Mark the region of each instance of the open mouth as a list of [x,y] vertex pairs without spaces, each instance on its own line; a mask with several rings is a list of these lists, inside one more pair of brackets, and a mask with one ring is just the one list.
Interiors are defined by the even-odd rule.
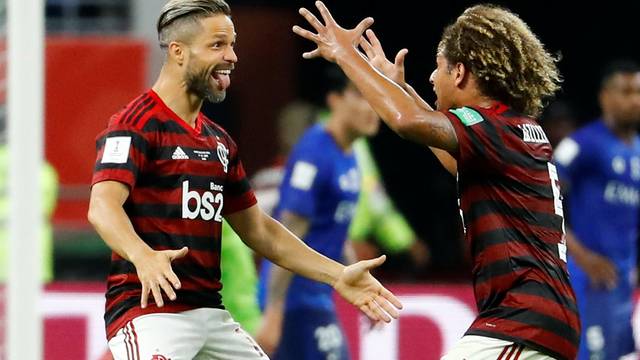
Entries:
[[216,70],[212,72],[211,76],[215,82],[217,86],[218,89],[222,91],[228,88],[230,84],[230,79],[231,69],[219,69],[221,70]]

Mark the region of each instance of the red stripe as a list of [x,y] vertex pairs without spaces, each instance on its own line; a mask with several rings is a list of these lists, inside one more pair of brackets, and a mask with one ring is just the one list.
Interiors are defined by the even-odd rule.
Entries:
[[507,346],[505,346],[500,354],[497,359],[498,360],[502,360],[504,356],[508,349],[511,345]]
[[123,328],[123,332],[125,336],[125,340],[124,340],[127,352],[127,360],[134,360],[132,359],[133,355],[133,350],[131,347],[130,340],[130,338],[126,324]]
[[512,344],[511,346],[511,350],[510,351],[505,359],[506,360],[512,359],[511,358],[511,357],[515,351],[517,347],[516,344]]
[[518,360],[520,356],[523,351],[524,347],[524,345],[520,345],[518,350],[513,360]]
[[133,332],[134,338],[133,342],[134,344],[135,352],[137,359],[138,360],[140,360],[139,348],[138,343],[138,339],[133,322],[130,322],[131,331]]

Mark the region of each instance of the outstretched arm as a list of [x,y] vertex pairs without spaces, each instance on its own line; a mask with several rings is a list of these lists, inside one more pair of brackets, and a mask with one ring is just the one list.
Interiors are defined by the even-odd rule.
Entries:
[[[365,33],[366,37],[361,37],[359,45],[364,52],[366,58],[371,66],[372,66],[401,87],[411,96],[417,105],[426,111],[433,111],[433,108],[416,92],[414,88],[407,83],[405,79],[405,72],[404,61],[408,53],[408,49],[402,49],[397,53],[393,63],[387,58],[380,42],[373,30],[367,29]],[[457,172],[457,162],[453,156],[446,151],[440,149],[429,145],[430,149],[446,170],[450,173],[455,176]]]
[[457,151],[458,143],[453,127],[444,114],[422,108],[408,92],[375,69],[357,49],[364,32],[373,22],[373,18],[367,18],[360,22],[356,28],[349,30],[343,28],[338,25],[322,2],[317,1],[316,5],[325,23],[323,24],[308,10],[302,7],[299,12],[318,33],[313,33],[298,26],[294,26],[293,31],[300,36],[313,42],[318,46],[315,50],[302,54],[306,58],[322,57],[339,65],[389,127],[401,136],[422,144],[439,148],[451,152]]
[[311,279],[329,284],[345,299],[356,306],[374,321],[391,321],[390,315],[395,319],[399,315],[397,309],[401,309],[402,305],[394,295],[380,284],[368,271],[382,264],[386,260],[384,256],[370,260],[362,261],[346,267],[320,254],[309,247],[281,224],[263,212],[258,206],[254,206],[227,216],[228,221],[246,244],[279,266]]

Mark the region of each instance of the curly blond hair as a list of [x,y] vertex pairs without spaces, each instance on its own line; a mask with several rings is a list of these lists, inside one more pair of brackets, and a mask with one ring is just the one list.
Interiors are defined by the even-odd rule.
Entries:
[[512,12],[494,5],[476,5],[465,10],[454,23],[445,28],[437,51],[452,64],[461,63],[477,78],[480,90],[484,95],[503,102],[519,112],[536,118],[541,112],[546,102],[560,88],[561,78],[556,65],[560,57],[551,55],[525,22]]

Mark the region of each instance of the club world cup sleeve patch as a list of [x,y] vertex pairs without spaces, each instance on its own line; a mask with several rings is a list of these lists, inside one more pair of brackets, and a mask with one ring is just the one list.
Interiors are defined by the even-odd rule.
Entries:
[[110,137],[106,139],[102,158],[100,163],[120,163],[118,164],[126,163],[128,159],[131,142],[131,136],[118,136],[116,137]]
[[473,109],[468,107],[461,107],[463,108],[450,109],[449,111],[458,117],[462,123],[466,126],[470,126],[479,123],[485,120],[480,113]]

